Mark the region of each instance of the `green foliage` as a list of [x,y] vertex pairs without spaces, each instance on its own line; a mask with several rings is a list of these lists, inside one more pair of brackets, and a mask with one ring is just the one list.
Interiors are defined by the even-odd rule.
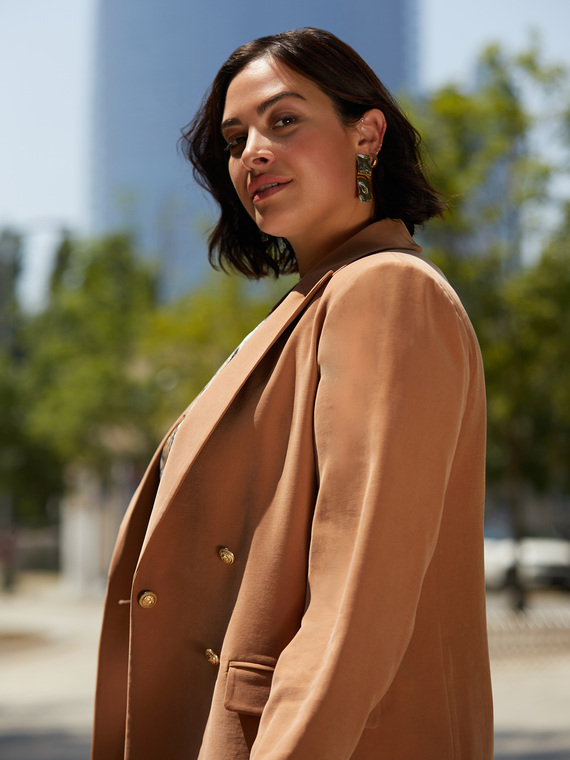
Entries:
[[0,514],[0,528],[15,519],[36,523],[46,520],[51,499],[63,491],[62,466],[55,453],[42,445],[29,436],[25,423],[29,411],[22,391],[22,367],[7,352],[0,352],[0,416],[2,420],[0,427],[0,490],[7,513]]
[[30,522],[44,521],[47,516],[46,511],[53,497],[61,492],[63,488],[61,463],[55,453],[30,436],[26,423],[30,409],[29,400],[23,390],[26,376],[21,338],[24,316],[19,307],[16,295],[16,286],[21,264],[21,237],[12,230],[3,230],[0,234],[0,467],[0,530],[15,520],[25,519]]
[[[512,262],[519,261],[521,235],[528,233],[536,222],[537,212],[543,204],[552,202],[550,180],[561,173],[562,163],[548,159],[536,150],[542,140],[552,139],[553,124],[557,124],[560,141],[568,101],[568,72],[558,67],[544,65],[536,45],[519,56],[507,56],[496,46],[490,46],[481,56],[478,67],[479,86],[470,89],[449,85],[433,93],[423,101],[410,106],[429,155],[436,161],[431,168],[434,186],[445,193],[453,213],[451,217],[430,224],[429,243],[460,255],[485,254],[498,241],[503,247],[503,255]],[[533,103],[533,113],[528,110],[527,102]]]
[[245,281],[222,275],[177,302],[159,305],[154,296],[154,275],[137,256],[128,238],[120,236],[84,244],[64,238],[59,248],[51,281],[51,296],[47,308],[30,320],[25,332],[27,364],[25,393],[33,402],[33,413],[28,417],[31,437],[54,453],[63,463],[82,464],[106,477],[117,459],[144,465],[168,425],[186,407],[245,335],[265,316],[276,294],[251,297]]
[[496,379],[500,370],[503,381],[501,387],[493,387],[490,419],[495,428],[495,437],[501,437],[516,454],[525,479],[540,491],[551,489],[568,492],[570,488],[570,469],[568,459],[570,448],[570,331],[567,313],[570,296],[570,209],[569,205],[565,222],[535,264],[511,279],[505,286],[504,298],[509,317],[507,340],[503,340],[501,356],[489,357],[489,376]]
[[[567,70],[543,64],[537,46],[518,56],[508,57],[493,46],[481,56],[479,85],[473,92],[447,86],[417,106],[421,133],[438,162],[433,175],[434,185],[449,194],[452,216],[430,226],[423,237],[428,254],[440,265],[461,296],[478,334],[484,359],[488,396],[488,474],[490,483],[501,484],[512,511],[515,534],[524,531],[521,501],[528,490],[569,494],[570,484],[568,457],[570,449],[570,329],[565,315],[570,301],[570,213],[567,207],[559,228],[551,236],[545,235],[545,207],[552,213],[559,199],[553,194],[553,177],[568,176],[568,118],[570,99]],[[539,229],[538,245],[543,247],[530,264],[522,264],[523,242]],[[537,151],[545,137],[558,140],[556,151]],[[530,115],[527,102],[534,104]]]
[[153,388],[154,405],[152,418],[154,429],[158,434],[177,417],[204,387],[227,358],[253,328],[263,320],[280,296],[292,285],[291,278],[284,278],[277,284],[269,282],[254,294],[251,285],[245,279],[235,275],[217,274],[202,286],[174,303],[164,305],[157,309],[141,344],[141,354],[148,379]]
[[[254,295],[254,288],[242,278],[219,275],[175,303],[157,304],[154,274],[135,252],[129,237],[117,236],[97,241],[79,242],[65,235],[56,253],[46,306],[37,314],[15,319],[15,277],[11,277],[12,289],[3,299],[4,339],[0,349],[0,412],[3,422],[0,431],[0,497],[15,519],[30,523],[47,519],[48,506],[64,492],[66,470],[77,465],[112,481],[114,462],[126,462],[144,466],[167,427],[188,405],[246,334],[261,321],[289,283],[270,284]],[[3,249],[13,260],[13,244]]]
[[57,254],[49,303],[45,310],[30,320],[24,336],[27,359],[26,391],[33,403],[33,413],[29,419],[30,434],[65,462],[81,462],[106,473],[115,458],[145,459],[151,447],[147,423],[151,401],[145,385],[137,375],[135,353],[140,335],[148,326],[154,304],[154,277],[137,257],[128,238],[119,236],[85,245],[64,239]]
[[[536,43],[519,56],[508,56],[496,46],[489,47],[480,58],[478,87],[471,89],[446,86],[415,106],[414,118],[435,161],[432,183],[448,195],[452,216],[433,222],[421,237],[428,254],[439,264],[460,295],[473,322],[483,352],[488,400],[487,480],[503,495],[510,510],[513,533],[520,538],[527,529],[526,495],[530,493],[570,494],[570,383],[570,330],[565,316],[570,300],[570,213],[567,206],[559,228],[550,233],[544,222],[562,210],[555,180],[568,180],[570,137],[570,98],[568,70],[545,64]],[[537,249],[531,263],[523,264],[524,245],[531,238]]]

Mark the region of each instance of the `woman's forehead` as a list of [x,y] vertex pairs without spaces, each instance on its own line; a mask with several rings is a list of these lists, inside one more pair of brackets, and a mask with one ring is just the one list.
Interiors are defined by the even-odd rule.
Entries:
[[285,64],[268,55],[253,60],[238,72],[228,87],[222,120],[224,124],[237,117],[238,113],[252,108],[261,113],[268,107],[285,96],[293,97],[303,100],[325,99],[330,102],[329,98],[309,79],[294,71]]

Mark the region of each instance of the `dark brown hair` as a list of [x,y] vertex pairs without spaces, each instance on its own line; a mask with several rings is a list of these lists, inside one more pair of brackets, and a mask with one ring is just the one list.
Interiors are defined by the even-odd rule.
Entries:
[[243,207],[231,182],[228,170],[228,156],[220,129],[227,91],[232,80],[249,62],[268,55],[310,80],[330,97],[341,121],[346,126],[356,123],[366,111],[376,107],[384,113],[387,125],[379,162],[373,173],[373,189],[375,201],[375,220],[386,218],[402,219],[410,232],[433,216],[441,215],[447,205],[426,179],[420,155],[420,135],[406,118],[393,98],[372,70],[354,50],[331,33],[313,28],[302,28],[257,39],[238,48],[221,67],[200,109],[191,123],[183,130],[180,145],[182,152],[192,162],[195,180],[210,192],[220,207],[220,217],[209,238],[209,257],[212,265],[227,265],[252,278],[259,278],[270,273],[281,274],[297,271],[295,256],[288,242],[282,238],[270,238],[265,243],[256,224]]

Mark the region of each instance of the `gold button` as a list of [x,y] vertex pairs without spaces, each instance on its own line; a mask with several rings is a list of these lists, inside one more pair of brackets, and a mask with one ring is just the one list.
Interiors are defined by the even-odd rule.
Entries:
[[154,592],[150,591],[143,591],[138,598],[138,602],[140,606],[146,609],[149,609],[155,606],[158,600],[157,596]]
[[219,656],[211,649],[207,649],[205,653],[207,659],[209,663],[216,666],[219,665]]
[[226,547],[221,547],[218,552],[219,557],[224,563],[229,564],[233,564],[235,560],[235,556],[231,550]]

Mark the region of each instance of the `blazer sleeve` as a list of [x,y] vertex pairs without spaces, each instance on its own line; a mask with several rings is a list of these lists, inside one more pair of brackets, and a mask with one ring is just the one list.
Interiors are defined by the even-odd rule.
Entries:
[[310,760],[321,756],[331,760],[349,760],[371,713],[389,688],[410,641],[423,579],[437,542],[446,489],[461,426],[472,371],[478,346],[469,322],[450,286],[425,263],[403,254],[383,254],[378,263],[347,267],[334,277],[321,301],[321,330],[317,358],[320,374],[314,409],[315,456],[319,483],[310,544],[307,606],[299,631],[280,656],[251,756],[252,760]]

